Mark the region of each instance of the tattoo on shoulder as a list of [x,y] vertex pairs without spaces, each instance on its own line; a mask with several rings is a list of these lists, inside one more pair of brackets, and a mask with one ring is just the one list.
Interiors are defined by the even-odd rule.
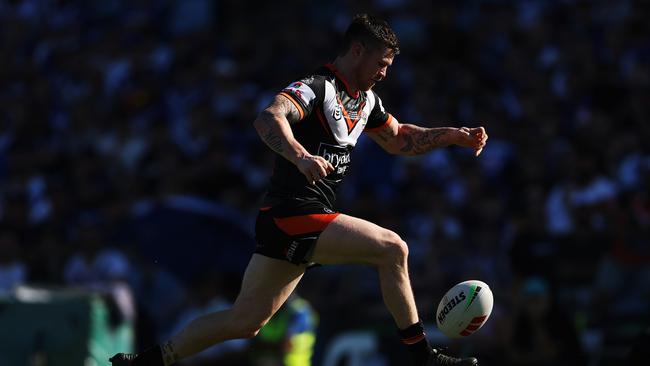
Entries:
[[300,120],[300,112],[294,104],[285,97],[281,97],[283,98],[278,98],[278,101],[283,112],[288,121],[293,124]]
[[378,133],[376,136],[381,140],[384,142],[388,142],[388,140],[382,133]]
[[378,137],[384,142],[388,142],[390,138],[394,137],[390,131],[391,130],[385,129],[381,129],[383,130],[378,131],[376,135]]

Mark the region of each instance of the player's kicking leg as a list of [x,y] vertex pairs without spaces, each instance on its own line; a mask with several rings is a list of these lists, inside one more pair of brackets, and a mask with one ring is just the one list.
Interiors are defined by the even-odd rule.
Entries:
[[220,342],[232,339],[254,337],[262,327],[282,305],[293,291],[304,273],[306,267],[295,265],[285,261],[254,254],[245,272],[241,290],[232,308],[228,310],[211,313],[200,317],[189,323],[181,332],[165,343],[150,349],[140,354],[126,354],[120,353],[114,356],[109,360],[113,366],[167,366]]
[[419,318],[409,278],[407,261],[408,253],[408,246],[397,234],[365,220],[341,214],[327,226],[318,239],[312,260],[317,263],[328,264],[362,263],[374,266],[378,270],[383,299],[389,311],[392,315],[400,331],[403,343],[407,345],[413,356],[417,366],[434,365],[476,365],[478,361],[474,358],[465,358],[461,359],[445,355],[430,346],[425,336],[423,326]]

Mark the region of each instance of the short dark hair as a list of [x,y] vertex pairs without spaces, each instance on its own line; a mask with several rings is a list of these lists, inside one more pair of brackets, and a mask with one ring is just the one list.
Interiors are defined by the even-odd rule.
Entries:
[[354,41],[360,42],[370,49],[376,49],[383,46],[393,50],[395,55],[399,54],[399,44],[397,36],[386,21],[365,13],[355,15],[345,33],[342,46],[339,51],[340,56],[347,53]]

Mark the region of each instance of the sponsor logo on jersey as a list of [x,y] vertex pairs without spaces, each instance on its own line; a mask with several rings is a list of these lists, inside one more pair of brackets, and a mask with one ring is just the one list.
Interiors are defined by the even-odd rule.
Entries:
[[447,303],[445,305],[438,315],[438,322],[442,325],[446,317],[452,309],[453,309],[463,301],[466,300],[466,296],[462,290],[460,293],[456,295],[452,298],[446,298],[443,300]]
[[331,163],[335,170],[332,174],[339,175],[339,177],[334,177],[334,179],[341,179],[345,174],[351,160],[350,156],[350,152],[347,148],[340,146],[333,145],[324,143],[320,143],[318,155],[323,157],[326,160]]

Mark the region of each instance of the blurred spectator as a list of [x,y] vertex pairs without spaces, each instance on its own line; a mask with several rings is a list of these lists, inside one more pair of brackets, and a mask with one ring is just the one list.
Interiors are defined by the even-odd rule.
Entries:
[[28,273],[28,269],[27,265],[22,259],[20,253],[20,249],[17,236],[9,230],[0,230],[0,296],[4,295],[8,295],[14,290],[16,286],[20,285],[26,282]]
[[[72,253],[65,265],[64,272],[65,283],[70,286],[81,287],[91,290],[107,293],[116,304],[124,319],[134,324],[136,318],[136,306],[134,296],[128,283],[129,277],[132,270],[126,256],[117,249],[105,246],[103,237],[98,222],[83,222],[78,229],[76,241],[79,245],[78,251]],[[95,218],[85,218],[90,221]]]
[[576,331],[570,319],[556,301],[547,282],[539,277],[530,277],[523,284],[519,296],[516,300],[511,346],[507,352],[508,364],[515,365],[545,366],[556,365],[586,365]]
[[[218,275],[207,274],[190,288],[190,295],[172,326],[158,341],[166,339],[182,330],[189,322],[203,315],[214,312],[229,309],[232,305],[238,289],[233,288],[234,281],[230,282]],[[194,365],[212,365],[216,364],[245,365],[246,354],[249,343],[248,339],[236,339],[217,344],[198,354],[183,361],[183,364]]]
[[312,357],[316,340],[316,328],[318,324],[318,316],[307,301],[294,292],[274,316],[260,331],[257,337],[252,340],[254,349],[250,357],[253,364],[261,366],[308,366],[312,364]]

